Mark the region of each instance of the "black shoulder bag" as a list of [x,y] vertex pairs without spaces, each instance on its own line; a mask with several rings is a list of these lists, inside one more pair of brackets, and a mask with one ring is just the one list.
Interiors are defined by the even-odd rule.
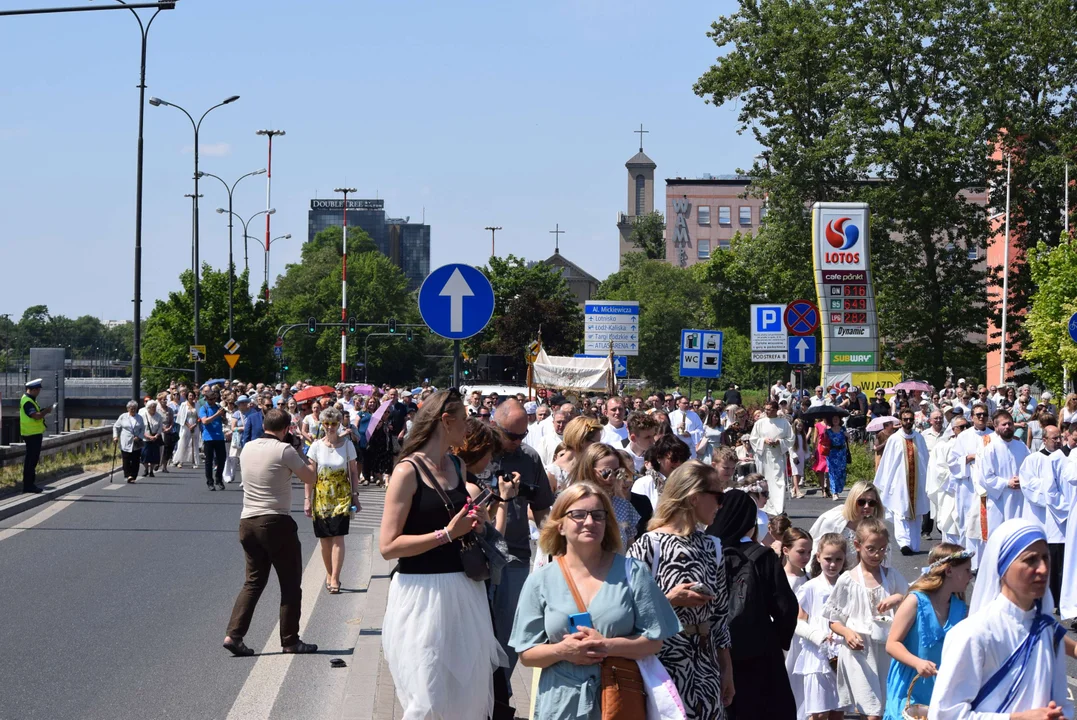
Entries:
[[[490,578],[490,571],[489,562],[479,543],[472,537],[474,533],[470,532],[459,539],[459,553],[464,572],[468,578],[477,581],[484,582]],[[440,497],[447,512],[450,523],[456,514],[446,493],[437,480],[422,464],[406,459],[416,470],[421,477],[420,480],[433,487]]]

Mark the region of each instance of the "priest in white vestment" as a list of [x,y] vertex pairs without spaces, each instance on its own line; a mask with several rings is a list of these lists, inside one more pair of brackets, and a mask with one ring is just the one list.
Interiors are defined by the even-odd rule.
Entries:
[[959,418],[952,423],[953,436],[946,440],[938,439],[930,452],[927,486],[927,492],[934,508],[936,524],[942,537],[942,542],[957,544],[961,544],[962,534],[957,509],[956,495],[957,483],[951,471],[949,463],[949,455],[958,438],[968,426],[968,422],[963,418]]
[[1057,606],[1051,610],[1058,609],[1061,600],[1063,572],[1065,567],[1065,545],[1067,521],[1072,494],[1067,483],[1062,479],[1062,471],[1067,463],[1067,458],[1060,449],[1060,432],[1056,425],[1043,428],[1043,445],[1039,451],[1030,454],[1024,461],[1019,472],[1021,491],[1024,498],[1024,518],[1038,522],[1045,529],[1051,561],[1050,587]]
[[929,720],[1004,720],[1024,711],[1057,708],[1058,714],[1043,713],[1036,716],[1073,718],[1074,706],[1068,698],[1064,630],[1044,608],[1044,598],[1050,595],[1048,587],[1049,559],[1045,531],[1035,521],[1016,519],[1005,522],[993,529],[981,562],[967,618],[953,627],[946,635],[928,713]]
[[778,515],[784,513],[785,493],[787,482],[787,456],[793,441],[792,427],[786,418],[777,416],[778,403],[770,400],[765,407],[765,416],[754,422],[750,435],[750,441],[756,460],[757,469],[767,480],[769,497],[763,509],[768,515]]
[[1024,517],[1024,497],[1021,490],[1019,475],[1021,466],[1030,451],[1023,442],[1014,438],[1014,423],[1008,411],[1000,410],[995,415],[995,437],[982,451],[979,470],[974,476],[980,498],[980,527],[982,540],[988,539],[992,530],[1004,521]]
[[697,413],[689,409],[690,402],[686,396],[679,396],[676,402],[676,409],[668,413],[668,418],[673,434],[688,446],[690,451],[690,459],[697,459],[697,447],[704,436],[705,431],[704,424]]
[[911,409],[905,409],[900,414],[901,428],[888,438],[876,472],[874,483],[879,490],[881,500],[895,528],[895,540],[903,555],[911,555],[920,549],[920,530],[923,516],[929,512],[930,505],[927,493],[927,479],[929,463],[929,453],[921,433],[914,431],[915,415]]
[[[987,412],[985,408],[977,408],[976,412],[972,413],[972,427],[961,433],[951,449],[948,460],[955,487],[956,511],[961,532],[965,537],[964,546],[975,553],[972,559],[972,567],[977,570],[984,540],[976,519],[979,517],[979,497],[976,492],[973,480],[973,471],[977,468],[976,459],[983,449],[990,441],[994,434],[987,426]],[[956,423],[961,416],[955,416],[951,424]]]

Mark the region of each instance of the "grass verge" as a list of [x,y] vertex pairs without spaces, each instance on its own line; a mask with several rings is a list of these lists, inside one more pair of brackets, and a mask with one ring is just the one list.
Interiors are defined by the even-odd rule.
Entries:
[[[106,471],[110,469],[112,460],[112,444],[103,444],[97,448],[79,453],[62,453],[42,458],[37,465],[37,478],[39,485],[88,471]],[[0,489],[21,487],[23,465],[20,463],[0,468]],[[117,451],[117,464],[119,459]]]

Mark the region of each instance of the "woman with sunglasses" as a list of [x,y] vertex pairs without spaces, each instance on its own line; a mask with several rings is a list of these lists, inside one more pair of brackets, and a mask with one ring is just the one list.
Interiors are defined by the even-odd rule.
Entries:
[[[812,551],[813,555],[818,551],[818,539],[828,533],[838,533],[846,539],[846,569],[850,569],[858,563],[858,556],[854,545],[856,527],[863,518],[871,517],[883,521],[884,511],[877,488],[871,481],[859,481],[852,486],[844,503],[823,513],[812,526],[809,534],[814,538]],[[891,551],[888,543],[884,565],[888,568],[891,564]]]
[[724,717],[724,708],[732,701],[734,690],[729,648],[731,643],[727,625],[729,597],[720,541],[697,528],[711,524],[723,501],[722,483],[714,469],[700,462],[689,461],[671,473],[647,533],[638,538],[627,554],[648,566],[659,587],[665,594],[681,622],[683,631],[665,641],[658,656],[674,681],[690,720],[700,720]]
[[467,472],[459,458],[450,454],[451,448],[464,446],[467,433],[467,414],[459,392],[452,389],[433,394],[420,408],[388,486],[379,537],[380,552],[386,560],[400,560],[391,580],[382,631],[382,647],[405,718],[487,718],[494,708],[494,672],[508,661],[494,633],[486,586],[466,575],[461,557],[463,537],[486,526],[486,508],[471,505],[465,477]]
[[361,510],[357,495],[358,473],[355,449],[351,441],[341,434],[342,413],[333,406],[322,411],[319,418],[323,437],[313,442],[306,455],[317,464],[317,479],[314,486],[305,485],[304,515],[312,517],[315,536],[319,538],[322,558],[326,569],[326,588],[331,595],[340,593],[340,577],[345,555],[345,537],[349,531],[352,505]]
[[[624,469],[617,451],[607,445],[600,443],[588,448],[580,459],[573,472],[571,483],[590,482],[603,489],[610,497],[616,521],[620,529],[622,546],[628,547],[637,535],[642,516],[636,508],[642,506],[639,502],[633,502],[630,498],[630,490],[633,479]],[[651,501],[644,497],[641,502],[649,509]]]
[[[528,576],[522,590],[509,643],[518,653],[523,666],[542,669],[535,701],[534,718],[575,718],[581,720],[599,720],[603,715],[600,664],[604,662],[631,669],[635,664],[623,662],[646,658],[659,652],[664,642],[682,629],[676,614],[643,563],[623,555],[614,508],[607,493],[592,483],[583,481],[570,485],[555,501],[538,541],[542,550],[557,559]],[[480,717],[458,713],[452,717]]]

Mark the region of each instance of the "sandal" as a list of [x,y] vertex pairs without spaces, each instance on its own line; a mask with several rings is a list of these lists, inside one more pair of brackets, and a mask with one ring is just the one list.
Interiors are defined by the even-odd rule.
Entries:
[[285,654],[308,654],[317,652],[318,648],[317,644],[309,644],[301,641],[291,646],[282,648],[282,652]]
[[340,594],[341,590],[341,586],[339,585],[333,586],[331,585],[327,587],[329,594]]

